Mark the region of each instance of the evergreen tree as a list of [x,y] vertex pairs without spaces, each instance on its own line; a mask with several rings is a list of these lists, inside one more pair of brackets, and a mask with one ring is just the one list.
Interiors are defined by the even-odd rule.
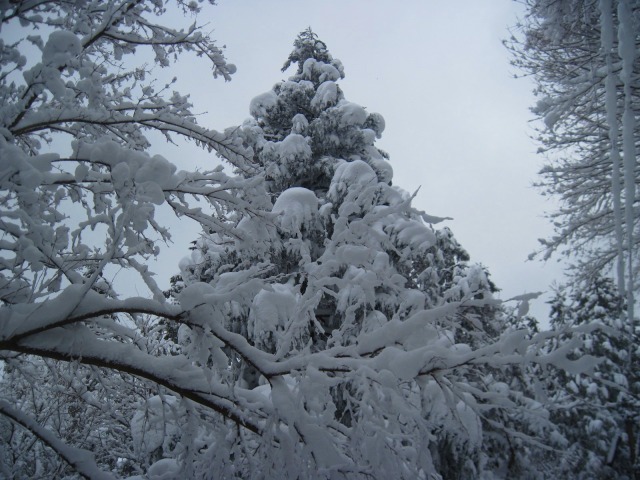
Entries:
[[555,405],[552,418],[558,424],[569,443],[559,467],[559,476],[575,478],[575,471],[580,472],[579,478],[637,478],[637,441],[640,407],[638,403],[637,362],[629,357],[639,341],[637,333],[630,335],[629,329],[623,324],[624,301],[611,279],[598,276],[589,281],[576,286],[568,295],[563,289],[559,289],[551,303],[551,327],[560,334],[551,341],[551,350],[570,348],[570,358],[576,359],[589,355],[601,358],[592,375],[577,374],[573,375],[561,370],[555,371],[550,380],[549,394]]
[[[250,102],[252,118],[238,129],[232,129],[254,153],[254,160],[266,178],[274,216],[266,222],[255,218],[235,219],[248,234],[240,242],[214,235],[200,242],[192,263],[184,271],[185,280],[215,282],[229,272],[245,272],[260,265],[260,275],[281,292],[299,296],[306,309],[297,331],[299,345],[309,345],[312,350],[321,350],[328,344],[349,344],[361,332],[394,318],[403,319],[413,311],[486,294],[488,299],[492,290],[483,270],[468,266],[469,257],[447,227],[436,231],[421,220],[440,221],[410,207],[411,195],[391,185],[392,171],[386,154],[373,145],[385,127],[382,117],[346,100],[336,81],[344,77],[343,65],[331,56],[324,43],[309,29],[299,35],[283,70],[297,63],[296,74]],[[246,304],[230,310],[230,326],[258,345],[262,341],[244,329],[251,328],[256,336],[270,331],[267,350],[275,352],[273,325],[261,326],[256,315],[252,315],[252,300]],[[292,345],[281,345],[283,356]]]
[[[336,82],[344,76],[342,64],[331,56],[323,42],[310,29],[300,33],[284,69],[296,63],[296,74],[251,101],[251,119],[232,131],[254,155],[253,162],[267,181],[267,195],[262,202],[266,209],[271,205],[271,215],[228,217],[242,234],[236,237],[213,234],[199,240],[190,260],[182,263],[182,274],[186,287],[177,299],[204,284],[222,300],[218,317],[226,329],[241,335],[252,345],[282,361],[355,348],[376,359],[379,352],[370,341],[423,315],[430,318],[405,348],[425,351],[449,365],[450,354],[473,357],[472,351],[490,350],[502,332],[500,310],[491,299],[495,288],[482,266],[468,266],[469,257],[447,228],[436,230],[430,224],[441,221],[411,207],[411,195],[392,185],[392,170],[386,154],[373,145],[384,129],[384,118],[348,101]],[[515,451],[523,445],[515,431],[532,433],[527,424],[540,422],[540,415],[526,415],[527,404],[500,379],[501,367],[480,369],[466,359],[451,370],[434,366],[419,382],[407,379],[401,368],[384,380],[377,374],[326,367],[315,373],[310,365],[292,375],[291,386],[322,429],[345,434],[340,451],[362,468],[357,473],[382,478],[417,478],[429,472],[448,478],[478,477],[484,469],[516,472]],[[255,363],[222,347],[231,362],[220,371],[248,389],[274,391],[276,384],[256,367]],[[242,467],[249,471],[252,460],[276,468],[279,456],[262,448]],[[182,327],[183,348],[197,356],[200,334]],[[507,411],[506,405],[518,405],[517,413]],[[204,353],[203,361],[214,361],[212,354]],[[474,395],[489,388],[488,395]]]

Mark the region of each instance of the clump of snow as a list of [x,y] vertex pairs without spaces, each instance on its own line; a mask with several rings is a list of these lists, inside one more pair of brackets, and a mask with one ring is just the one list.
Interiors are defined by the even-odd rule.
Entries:
[[403,313],[407,317],[424,309],[426,304],[426,295],[422,292],[416,289],[406,289],[401,292],[400,296],[401,302],[398,311]]
[[275,92],[269,91],[257,96],[251,100],[250,105],[250,113],[253,117],[258,118],[262,118],[266,116],[269,109],[277,105],[278,98]]
[[598,419],[591,419],[587,426],[587,432],[591,434],[599,432],[602,430],[603,424],[602,420]]
[[162,187],[167,186],[177,169],[177,167],[160,155],[155,155],[152,157],[147,159],[140,165],[139,165],[134,177],[137,183],[153,182]]
[[307,119],[303,114],[299,113],[294,116],[292,120],[292,133],[300,134],[304,134],[308,127],[309,123]]
[[[73,93],[67,86],[61,75],[63,67],[71,66],[82,50],[80,39],[72,33],[67,31],[58,30],[51,33],[47,41],[42,50],[42,63],[36,65],[31,69],[22,74],[28,83],[43,84],[52,93],[55,98],[63,99],[68,95],[73,95]],[[79,81],[77,85],[82,85]]]
[[136,189],[137,198],[143,202],[150,202],[157,205],[161,205],[165,200],[165,195],[161,187],[158,183],[152,182],[145,182],[138,185]]
[[335,105],[337,103],[339,96],[339,92],[337,84],[333,81],[326,81],[319,86],[314,97],[311,102],[311,106],[315,108],[323,109],[327,107]]
[[20,185],[28,190],[34,189],[41,184],[44,178],[42,174],[44,166],[37,168],[37,164],[34,160],[30,161],[24,153],[17,146],[9,144],[0,136],[0,151],[2,159],[0,163],[0,178],[5,179],[9,179],[17,172],[20,180]]
[[375,185],[379,182],[375,171],[365,162],[361,160],[354,160],[356,161],[342,163],[337,167],[331,182],[328,194],[328,198],[335,201],[341,198],[349,192],[360,191],[366,187]]
[[258,253],[266,253],[274,244],[276,237],[275,227],[269,222],[265,222],[263,219],[252,216],[246,216],[241,219],[236,228],[242,235],[236,239],[236,247],[240,249],[251,249]]
[[274,94],[278,95],[281,98],[286,98],[307,97],[314,94],[315,90],[315,87],[313,82],[305,80],[295,81],[288,80],[279,84],[274,87]]
[[372,145],[375,141],[376,136],[375,132],[372,129],[366,128],[362,130],[361,129],[362,136],[364,143],[368,145]]
[[177,460],[170,458],[165,458],[157,461],[148,468],[147,477],[150,480],[174,480],[179,478],[181,469]]
[[356,267],[369,265],[371,257],[376,255],[376,252],[366,246],[358,245],[348,245],[342,245],[337,248],[335,252],[335,256],[336,260],[344,264],[356,266]]
[[308,58],[303,65],[303,76],[306,78],[313,79],[316,75],[321,83],[327,81],[337,81],[342,77],[341,73],[335,66],[321,62],[320,62],[313,58]]
[[268,176],[272,178],[287,178],[293,173],[308,167],[312,154],[311,148],[306,138],[298,133],[291,133],[280,142],[267,142],[262,150],[261,155],[266,164],[268,164],[267,171]]
[[286,160],[291,160],[299,158],[310,158],[312,153],[311,148],[305,138],[301,135],[293,133],[286,137],[282,142],[277,143],[276,146],[280,157]]
[[215,294],[215,289],[210,284],[202,282],[197,282],[186,287],[179,295],[178,300],[181,306],[185,310],[191,310],[197,306],[207,302],[206,301],[205,296]]
[[628,388],[628,381],[625,375],[618,373],[614,373],[614,382],[624,388]]
[[385,324],[388,320],[386,316],[382,312],[375,310],[366,315],[363,324],[363,331],[368,332],[374,331]]
[[302,230],[310,228],[316,221],[318,214],[318,199],[313,191],[300,187],[293,187],[283,191],[276,201],[273,207],[272,212],[279,215],[280,228],[284,231],[299,236]]
[[64,66],[68,63],[71,58],[81,53],[82,49],[80,39],[70,31],[57,30],[51,33],[42,51],[42,60],[44,64],[50,67],[57,68]]
[[385,129],[386,125],[384,118],[381,114],[377,113],[371,113],[367,118],[366,123],[375,133],[377,138],[381,138],[382,133]]
[[509,387],[506,383],[502,382],[493,382],[489,387],[490,390],[496,393],[501,396],[506,397],[508,396],[509,392]]
[[380,181],[385,183],[389,183],[393,178],[393,168],[389,162],[385,159],[373,145],[369,145],[365,149],[368,155],[368,160],[376,172]]
[[343,276],[344,285],[338,293],[337,298],[336,308],[339,312],[343,312],[348,317],[344,324],[348,324],[350,318],[353,314],[355,308],[365,305],[375,305],[376,287],[380,286],[380,281],[375,273],[363,268],[358,268],[353,265],[349,265]]
[[[88,158],[92,162],[102,163],[111,166],[111,179],[115,190],[120,191],[127,188],[132,178],[140,190],[140,193],[149,195],[157,203],[163,203],[164,195],[159,199],[162,189],[173,187],[178,180],[175,175],[177,167],[160,155],[150,156],[146,153],[123,148],[115,142],[107,140],[91,144],[77,141],[74,147],[74,156],[80,158]],[[85,169],[81,169],[76,173],[80,175],[87,175]]]
[[[480,420],[476,413],[467,402],[461,400],[457,403],[456,408],[457,416],[461,423],[467,436],[468,441],[474,446],[477,447],[482,443],[482,428]],[[471,398],[467,399],[471,401]]]
[[296,294],[289,285],[283,284],[274,284],[270,290],[262,290],[254,297],[248,324],[248,329],[252,337],[263,343],[263,346],[269,346],[275,337],[278,331],[282,331],[285,327],[295,315],[297,302]]
[[341,118],[340,122],[342,126],[354,125],[355,126],[363,126],[368,116],[366,110],[360,105],[343,100],[339,103],[338,108]]
[[390,234],[398,243],[409,246],[418,251],[424,251],[436,244],[436,238],[435,234],[432,230],[422,223],[414,220],[406,219],[399,219],[388,228]]
[[561,117],[561,113],[558,108],[553,108],[555,109],[552,109],[545,115],[543,120],[546,126],[549,130],[553,130],[553,129],[558,121],[559,121]]

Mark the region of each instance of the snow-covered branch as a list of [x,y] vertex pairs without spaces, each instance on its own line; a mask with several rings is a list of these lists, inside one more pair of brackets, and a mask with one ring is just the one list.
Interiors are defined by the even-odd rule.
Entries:
[[15,408],[4,400],[0,399],[0,414],[5,416],[25,428],[51,448],[80,474],[84,477],[91,480],[114,480],[114,476],[101,470],[96,464],[94,456],[90,451],[77,448],[67,445],[58,438],[50,431],[43,427],[21,411]]

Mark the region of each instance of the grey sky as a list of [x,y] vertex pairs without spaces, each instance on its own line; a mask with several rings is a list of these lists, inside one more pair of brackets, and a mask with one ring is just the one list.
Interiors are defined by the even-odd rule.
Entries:
[[[180,91],[191,92],[195,111],[205,112],[198,121],[217,130],[241,123],[248,115],[249,101],[292,73],[279,71],[289,53],[297,33],[309,26],[324,40],[333,56],[344,62],[346,77],[341,83],[346,98],[384,116],[387,128],[377,146],[389,152],[394,170],[394,184],[412,192],[420,187],[414,206],[434,215],[454,217],[446,223],[475,261],[487,265],[504,298],[527,292],[546,290],[554,280],[561,280],[562,268],[556,263],[526,262],[527,255],[538,247],[537,238],[549,236],[552,229],[542,213],[553,208],[531,185],[543,159],[536,154],[529,107],[533,105],[532,83],[526,79],[514,80],[508,53],[501,43],[524,10],[513,0],[420,1],[416,0],[326,0],[321,2],[302,0],[219,0],[209,23],[219,44],[227,46],[226,56],[239,67],[231,83],[211,80],[206,71],[190,67],[200,62],[181,61],[178,73]],[[212,160],[210,154],[183,148],[161,152],[180,166],[187,156],[202,169]],[[187,232],[175,232],[171,255],[178,254],[194,236]],[[542,300],[532,306],[532,312],[542,321],[549,310]]]

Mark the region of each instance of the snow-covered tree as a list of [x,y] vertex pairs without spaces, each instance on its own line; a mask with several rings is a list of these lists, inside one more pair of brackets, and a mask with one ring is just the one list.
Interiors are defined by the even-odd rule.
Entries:
[[[443,220],[414,209],[410,195],[392,184],[392,169],[385,154],[373,144],[384,130],[384,118],[346,100],[338,82],[345,74],[341,63],[330,55],[325,44],[309,29],[299,35],[284,70],[295,64],[295,74],[250,102],[251,119],[232,130],[254,154],[253,161],[267,181],[272,217],[236,216],[228,219],[248,235],[238,239],[217,233],[204,236],[182,268],[183,286],[173,289],[181,305],[207,294],[221,302],[211,308],[222,326],[291,368],[281,380],[258,366],[255,360],[228,349],[213,350],[200,333],[181,326],[181,348],[190,355],[200,355],[203,362],[216,363],[222,376],[275,401],[276,415],[288,425],[287,451],[257,441],[249,456],[219,455],[221,476],[242,467],[243,475],[252,476],[251,471],[285,471],[291,476],[309,477],[308,465],[314,465],[317,476],[420,478],[431,476],[450,478],[474,478],[487,471],[526,475],[526,435],[544,437],[549,426],[543,408],[504,382],[507,350],[540,340],[524,339],[516,329],[503,331],[501,312],[490,293],[495,290],[482,266],[468,265],[469,257],[446,227],[436,231],[431,225]],[[284,457],[292,451],[306,460],[293,467]],[[280,440],[281,430],[276,422],[270,433]],[[319,440],[325,445],[319,453],[312,444]]]
[[[4,372],[0,381],[0,473],[6,477],[79,475],[89,478],[382,478],[471,477],[487,471],[513,471],[513,450],[544,428],[544,411],[502,381],[495,372],[516,361],[562,362],[562,356],[528,355],[545,336],[528,338],[516,330],[489,333],[486,321],[495,305],[484,268],[470,265],[449,233],[429,226],[439,220],[414,209],[407,193],[391,185],[392,168],[373,142],[384,128],[383,118],[345,100],[337,82],[344,70],[311,31],[303,33],[290,60],[298,66],[294,77],[252,102],[253,121],[222,134],[197,126],[186,96],[153,85],[144,49],[159,67],[172,65],[178,55],[194,53],[212,64],[214,76],[228,77],[234,69],[196,24],[181,31],[161,23],[178,9],[196,15],[201,3],[125,0],[109,2],[1,2],[0,127],[0,353]],[[172,303],[156,285],[148,262],[170,235],[158,211],[196,222],[204,229],[193,258],[182,265],[185,285]],[[190,139],[224,156],[232,170],[184,172],[164,157],[148,155],[147,130]],[[131,278],[113,273],[124,270],[148,286],[147,297],[131,296]],[[579,372],[584,362],[563,362]],[[503,443],[513,449],[488,448]]]
[[539,99],[532,111],[543,123],[539,137],[547,161],[542,169],[540,186],[544,193],[554,196],[561,201],[558,210],[549,214],[557,231],[552,238],[542,241],[546,258],[557,250],[573,257],[578,278],[589,279],[605,269],[614,269],[622,296],[627,296],[628,322],[633,322],[634,293],[638,288],[640,218],[636,190],[640,180],[637,156],[640,138],[636,124],[638,113],[638,86],[640,60],[637,55],[640,44],[640,2],[633,0],[527,0],[528,12],[520,28],[507,44],[514,54],[514,65],[533,77],[536,83],[535,93]]
[[[234,68],[196,22],[201,2],[124,1],[4,2],[0,6],[0,232],[0,349],[2,364],[0,411],[3,416],[0,454],[0,476],[11,478],[59,478],[69,473],[67,465],[90,478],[102,477],[95,465],[116,475],[143,473],[151,461],[138,451],[130,424],[136,408],[143,410],[148,396],[166,393],[166,387],[182,385],[184,396],[200,397],[203,403],[217,403],[186,377],[166,375],[183,367],[184,361],[175,357],[161,368],[149,362],[167,354],[160,341],[152,342],[156,320],[146,315],[179,318],[179,309],[168,307],[146,264],[171,235],[155,214],[159,208],[213,229],[228,228],[220,220],[225,211],[253,208],[236,194],[255,187],[220,170],[205,172],[182,172],[166,159],[143,152],[149,145],[146,132],[161,132],[169,140],[180,136],[222,153],[238,168],[243,168],[246,154],[223,134],[198,126],[187,97],[155,83],[153,69],[172,66],[178,55],[195,55],[210,63],[213,75],[229,79]],[[167,8],[192,15],[194,23],[181,30],[165,24]],[[153,298],[139,299],[128,297],[134,273],[148,287]],[[123,268],[133,273],[122,283],[113,283],[114,273]],[[197,198],[215,214],[191,205]]]
[[[547,257],[558,250],[574,258],[575,283],[568,298],[560,291],[552,305],[552,324],[557,331],[574,326],[601,324],[602,328],[592,332],[565,334],[551,343],[559,347],[576,338],[584,340],[584,346],[574,348],[573,359],[586,353],[605,357],[593,377],[570,375],[559,371],[554,398],[560,403],[554,415],[572,444],[563,464],[563,475],[570,475],[580,464],[585,470],[585,478],[632,475],[637,455],[637,420],[631,413],[638,408],[631,399],[637,398],[637,351],[632,347],[637,340],[637,321],[634,315],[635,295],[638,289],[640,219],[636,186],[640,181],[637,153],[640,138],[637,127],[640,32],[640,3],[634,0],[562,1],[532,0],[527,2],[528,11],[519,38],[513,37],[508,45],[514,54],[514,65],[533,75],[539,100],[533,111],[544,123],[539,136],[547,161],[541,172],[543,192],[560,198],[560,208],[551,214],[556,230],[555,237],[542,242]],[[611,271],[615,273],[617,289],[600,274]]]
[[611,279],[598,276],[589,281],[574,286],[568,294],[560,287],[551,303],[552,309],[551,320],[552,328],[560,334],[548,343],[551,351],[570,342],[580,341],[571,349],[570,358],[579,358],[587,354],[597,357],[601,360],[592,375],[577,374],[573,375],[560,370],[547,377],[548,393],[553,404],[552,417],[569,442],[558,466],[558,475],[563,477],[584,478],[636,478],[638,474],[637,453],[637,441],[640,422],[638,398],[639,386],[637,372],[637,353],[638,335],[630,336],[621,319],[624,308],[624,301]]
[[[12,407],[29,416],[39,425],[43,426],[66,444],[90,451],[101,467],[121,477],[143,472],[156,458],[151,455],[140,454],[141,437],[132,432],[131,423],[137,410],[152,396],[159,393],[158,387],[126,373],[104,368],[87,366],[79,362],[64,363],[36,356],[23,356],[6,361],[0,386],[0,395],[7,409]],[[14,418],[8,409],[1,421],[3,434],[0,444],[3,478],[64,478],[75,475],[74,469],[55,451],[38,441],[37,433],[27,430]],[[141,330],[147,337],[138,339],[152,349],[162,344],[155,339],[154,333],[144,326]],[[155,322],[147,321],[149,327]]]

